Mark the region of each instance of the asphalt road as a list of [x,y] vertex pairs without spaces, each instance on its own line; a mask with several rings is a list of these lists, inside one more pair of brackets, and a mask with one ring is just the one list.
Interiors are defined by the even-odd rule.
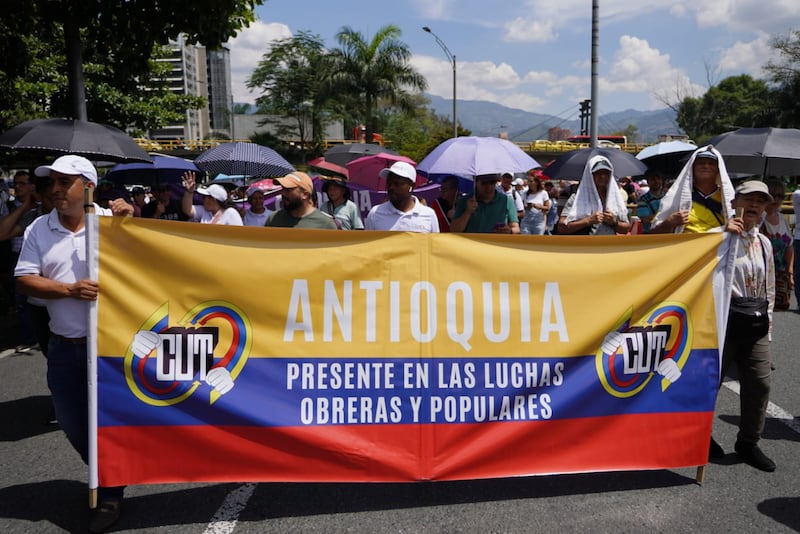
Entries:
[[[649,532],[800,532],[800,350],[800,313],[784,312],[776,314],[772,352],[776,363],[770,407],[762,447],[779,465],[775,473],[763,473],[740,462],[732,452],[739,412],[735,381],[720,389],[713,434],[729,453],[726,458],[708,465],[703,486],[695,482],[695,469],[586,474],[440,483],[389,484],[196,484],[135,486],[127,489],[123,515],[114,532],[212,533],[295,532],[453,533],[458,532],[589,532],[594,533]],[[43,424],[48,408],[44,358],[39,352],[17,355],[0,352],[0,529],[5,533],[85,532],[87,522],[86,469],[57,426]]]

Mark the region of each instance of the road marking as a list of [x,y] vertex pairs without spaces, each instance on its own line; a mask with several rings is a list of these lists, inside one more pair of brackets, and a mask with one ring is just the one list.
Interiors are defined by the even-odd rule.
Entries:
[[[766,414],[771,417],[778,420],[796,433],[800,434],[800,420],[795,419],[793,415],[770,401],[767,407]],[[723,383],[724,386],[738,395],[740,395],[740,384],[738,380],[731,380]]]
[[238,520],[239,515],[246,506],[256,487],[257,483],[245,483],[228,494],[220,507],[211,519],[203,534],[231,534],[234,530]]
[[15,354],[15,352],[16,352],[14,348],[10,348],[12,349],[7,349],[1,352],[0,353],[0,359],[4,358],[11,355]]

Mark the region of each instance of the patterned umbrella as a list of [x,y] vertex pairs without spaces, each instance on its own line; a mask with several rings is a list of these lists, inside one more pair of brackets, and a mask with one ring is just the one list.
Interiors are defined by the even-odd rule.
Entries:
[[238,175],[268,177],[274,177],[283,176],[296,170],[293,166],[274,150],[254,143],[239,142],[221,144],[204,152],[195,159],[195,164],[210,174],[222,173],[230,175]]
[[76,154],[95,161],[132,162],[152,162],[151,158],[133,139],[124,132],[112,126],[86,121],[58,118],[36,119],[21,123],[0,135],[0,146],[16,150],[52,155]]

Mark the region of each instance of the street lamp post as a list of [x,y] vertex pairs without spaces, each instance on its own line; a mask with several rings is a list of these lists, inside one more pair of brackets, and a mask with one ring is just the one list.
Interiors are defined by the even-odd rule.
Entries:
[[453,118],[452,116],[453,124],[453,138],[458,137],[457,122],[456,77],[456,56],[450,52],[448,48],[444,43],[428,26],[421,28],[426,32],[431,34],[446,55],[452,66],[453,74]]

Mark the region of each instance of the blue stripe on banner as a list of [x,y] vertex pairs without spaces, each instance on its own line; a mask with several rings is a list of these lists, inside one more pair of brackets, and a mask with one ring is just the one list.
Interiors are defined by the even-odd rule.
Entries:
[[137,425],[238,425],[273,427],[290,426],[433,423],[469,423],[499,421],[551,420],[631,414],[713,411],[718,370],[716,349],[693,350],[677,381],[664,389],[661,377],[655,374],[634,397],[621,398],[607,392],[598,378],[594,356],[567,358],[383,359],[308,358],[304,359],[250,358],[230,391],[223,396],[211,395],[212,388],[199,380],[194,391],[181,401],[164,406],[148,405],[131,392],[123,370],[123,358],[99,358],[100,426]]

